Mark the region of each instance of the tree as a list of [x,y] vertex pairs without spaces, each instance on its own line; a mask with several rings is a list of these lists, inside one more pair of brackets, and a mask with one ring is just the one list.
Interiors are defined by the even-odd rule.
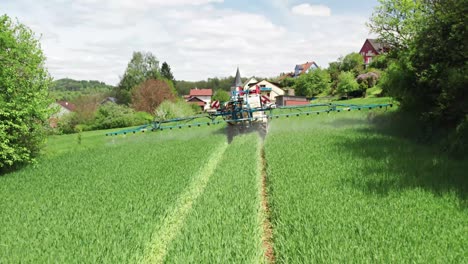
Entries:
[[140,84],[149,79],[159,79],[161,76],[159,65],[159,61],[157,59],[152,53],[148,52],[145,53],[141,52],[134,52],[132,58],[128,64],[127,68],[116,89],[116,96],[119,103],[124,104],[131,104],[131,90],[136,86]]
[[364,61],[362,55],[359,54],[354,52],[347,55],[342,59],[341,64],[340,70],[343,71],[347,72],[348,71],[353,72],[353,73],[355,77],[359,75],[364,69]]
[[391,62],[381,86],[392,96],[401,102],[401,109],[415,113],[431,127],[447,127],[453,129],[466,118],[466,110],[468,106],[468,94],[465,89],[468,85],[468,67],[466,63],[468,59],[468,51],[466,47],[466,15],[468,11],[468,6],[465,1],[453,0],[438,1],[434,0],[418,1],[410,1],[382,0],[377,12],[373,17],[371,27],[383,39],[387,41],[394,41],[393,57],[396,58]]
[[151,79],[144,82],[132,90],[132,96],[133,108],[138,111],[144,111],[153,115],[155,110],[163,101],[168,100],[174,101],[176,98],[176,93],[174,88],[172,82],[164,79],[155,80]]
[[174,77],[171,71],[171,69],[169,65],[165,62],[163,62],[161,69],[161,76],[166,79],[171,81],[174,82]]
[[392,50],[408,48],[415,36],[419,33],[420,29],[424,22],[424,9],[427,5],[422,4],[425,2],[430,2],[430,0],[379,0],[380,4],[376,9],[372,16],[368,25],[372,32],[379,34],[379,38],[390,46]]
[[230,96],[229,93],[223,90],[217,90],[214,94],[212,100],[222,102],[226,102],[230,100]]
[[349,72],[343,72],[339,75],[339,79],[337,87],[337,90],[339,93],[346,94],[346,95],[351,92],[358,91],[360,87],[356,80],[355,81],[354,73],[347,71]]
[[303,74],[297,78],[295,86],[295,91],[296,95],[312,97],[325,91],[329,90],[330,86],[330,76],[326,70],[318,69],[313,70],[308,73]]
[[338,78],[341,72],[341,59],[338,61],[329,63],[329,65],[328,69],[327,69],[331,79],[331,85],[332,93],[336,90],[338,82]]
[[39,42],[32,31],[21,23],[13,21],[7,16],[3,14],[0,18],[0,142],[0,174],[14,168],[18,165],[34,161],[35,156],[39,153],[42,144],[45,138],[45,128],[50,112],[49,108],[48,89],[50,82],[50,77],[44,66],[45,58],[41,50]]

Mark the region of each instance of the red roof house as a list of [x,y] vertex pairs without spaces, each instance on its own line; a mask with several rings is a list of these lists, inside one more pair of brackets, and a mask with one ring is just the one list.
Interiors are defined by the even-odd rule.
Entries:
[[190,103],[195,103],[203,108],[202,109],[202,110],[206,110],[210,107],[211,103],[211,99],[213,94],[213,90],[211,89],[202,89],[194,88],[196,89],[191,89],[190,92],[189,96],[186,100]]
[[71,112],[75,111],[76,107],[75,105],[67,101],[57,101],[56,103],[63,107],[64,108]]
[[388,52],[390,46],[385,43],[381,42],[376,39],[366,39],[366,40],[361,49],[359,53],[363,56],[364,62],[366,65],[372,62],[372,58],[375,56]]
[[212,89],[199,89],[195,88],[190,90],[190,95],[188,96],[192,97],[205,96],[210,96],[210,98],[213,94],[213,93]]
[[295,68],[294,73],[294,77],[297,77],[305,73],[307,73],[315,69],[317,69],[319,68],[317,64],[316,63],[312,61],[313,62],[307,62],[303,64],[296,65]]
[[202,100],[197,97],[192,97],[186,101],[189,103],[194,104],[195,104],[199,106],[200,107],[202,111],[206,109],[205,108],[207,104],[208,103]]

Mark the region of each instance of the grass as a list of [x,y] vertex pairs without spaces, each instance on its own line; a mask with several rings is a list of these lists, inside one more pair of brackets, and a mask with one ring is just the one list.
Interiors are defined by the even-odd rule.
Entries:
[[253,133],[235,138],[221,159],[204,193],[195,204],[180,235],[170,248],[166,263],[204,263],[208,262],[225,263],[259,263],[264,261],[264,255],[262,247],[262,235],[260,211],[259,182],[258,158],[259,154],[259,139],[257,134]]
[[[238,135],[227,147],[223,126],[216,126],[112,137],[104,136],[106,131],[83,132],[79,143],[77,134],[50,137],[43,155],[36,164],[0,177],[0,262],[116,263],[155,262],[186,263],[260,263],[265,261],[262,244],[264,212],[261,206],[261,143],[257,134]],[[467,263],[466,247],[468,243],[467,161],[451,159],[433,148],[410,140],[412,126],[393,123],[392,110],[376,109],[275,119],[264,142],[265,150],[268,194],[273,232],[273,245],[277,263],[434,263]],[[390,98],[366,98],[338,102],[353,104],[375,104],[392,102]]]
[[[175,141],[170,134],[151,134],[128,137],[107,138],[100,132],[93,132],[88,134],[84,133],[82,145],[76,147],[74,141],[62,144],[56,141],[65,141],[73,136],[53,138],[49,143],[48,151],[54,154],[40,160],[38,164],[0,178],[0,191],[2,198],[0,205],[0,254],[2,262],[32,262],[37,263],[48,262],[71,263],[75,262],[100,263],[111,263],[134,262],[143,254],[154,230],[163,222],[165,215],[172,211],[177,199],[191,181],[193,176],[201,169],[215,147],[226,140],[223,136],[216,134],[194,140],[190,137],[179,136]],[[71,150],[67,151],[67,145]]]
[[426,146],[422,146],[403,138],[382,134],[380,129],[368,121],[366,113],[355,112],[309,117],[309,119],[274,120],[266,142],[265,150],[268,166],[270,201],[272,208],[273,238],[278,263],[310,263],[371,262],[425,263],[429,262],[462,263],[467,261],[466,251],[468,227],[468,213],[466,205],[467,182],[465,176],[468,165],[466,161],[454,161]]

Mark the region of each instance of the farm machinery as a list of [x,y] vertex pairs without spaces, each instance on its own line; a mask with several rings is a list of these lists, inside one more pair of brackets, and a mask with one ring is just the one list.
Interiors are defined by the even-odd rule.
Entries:
[[287,105],[277,106],[271,103],[268,95],[272,88],[260,87],[257,85],[245,90],[240,84],[240,76],[236,76],[236,86],[231,89],[231,96],[228,102],[222,103],[215,101],[212,102],[209,109],[203,114],[192,116],[169,119],[156,119],[152,123],[134,128],[108,133],[105,136],[113,136],[130,134],[140,132],[152,131],[175,130],[186,128],[192,128],[204,126],[213,126],[225,123],[228,140],[230,143],[234,136],[238,134],[254,131],[258,131],[263,138],[267,134],[269,121],[273,119],[317,115],[326,113],[368,109],[392,107],[392,104],[373,104],[363,105],[331,103],[321,103],[311,104],[306,101],[299,105]]

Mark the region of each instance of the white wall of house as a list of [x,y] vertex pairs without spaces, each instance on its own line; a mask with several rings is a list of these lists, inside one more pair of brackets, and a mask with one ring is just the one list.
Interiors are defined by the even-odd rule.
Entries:
[[193,96],[207,103],[205,104],[204,109],[205,110],[206,110],[210,109],[211,105],[212,97],[210,96]]
[[[285,91],[283,90],[279,87],[265,80],[264,80],[256,84],[261,87],[271,88],[273,90],[270,92],[269,99],[272,101],[270,102],[275,102],[277,96],[284,95],[285,95]],[[254,90],[256,89],[256,85],[250,87],[249,90]]]
[[67,114],[71,113],[72,112],[68,109],[59,104],[54,102],[48,107],[58,111],[53,114],[52,113],[52,117],[57,118],[59,118]]
[[258,80],[254,78],[252,78],[248,80],[244,85],[244,90],[247,90],[249,88],[249,84],[256,83],[258,82]]

